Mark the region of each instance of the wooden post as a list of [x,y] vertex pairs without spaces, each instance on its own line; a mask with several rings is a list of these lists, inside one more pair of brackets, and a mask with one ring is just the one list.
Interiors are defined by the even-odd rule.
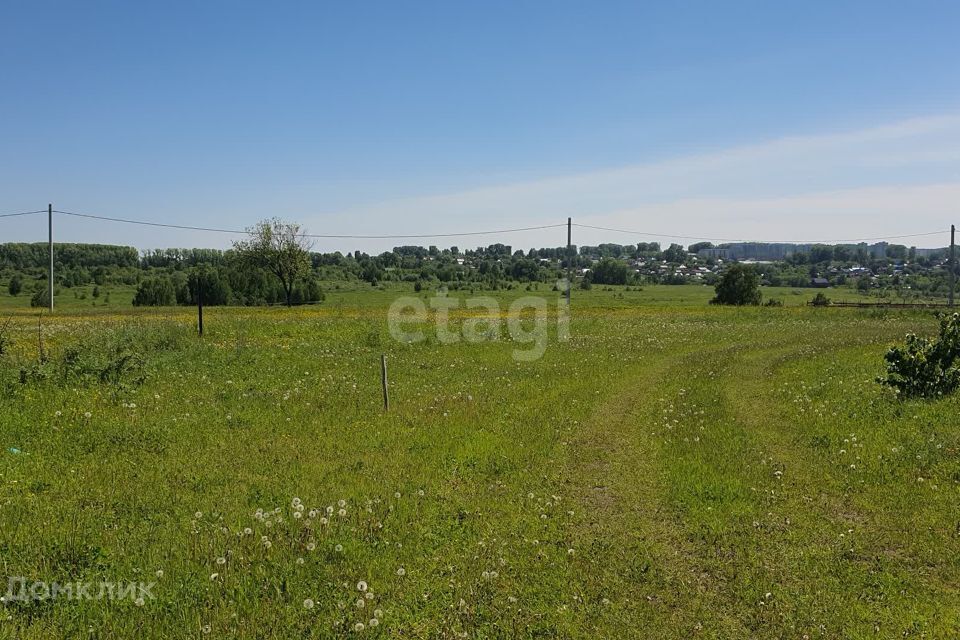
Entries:
[[381,376],[384,410],[385,412],[389,411],[389,400],[388,383],[386,357],[384,353],[381,356]]
[[203,337],[203,289],[202,278],[198,272],[197,279],[197,288],[198,310],[198,328],[199,336]]
[[54,309],[54,256],[53,237],[52,204],[48,204],[48,233],[49,255],[49,280],[48,284],[49,304],[49,311],[52,313]]
[[566,300],[568,308],[571,302],[572,276],[572,259],[571,250],[572,246],[571,242],[572,236],[571,230],[572,224],[572,219],[568,216],[567,229],[567,277]]

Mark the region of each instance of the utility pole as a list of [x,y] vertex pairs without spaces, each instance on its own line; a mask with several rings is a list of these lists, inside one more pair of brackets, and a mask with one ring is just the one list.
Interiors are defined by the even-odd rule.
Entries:
[[950,280],[949,303],[950,307],[954,307],[954,301],[957,269],[956,260],[956,250],[955,239],[956,227],[952,223],[951,228],[951,239],[949,263],[950,273]]
[[49,234],[48,238],[49,248],[49,279],[48,283],[49,287],[48,291],[49,297],[49,311],[52,313],[54,309],[54,252],[53,239],[52,204],[48,204],[48,230]]
[[567,229],[567,277],[566,298],[568,309],[571,303],[572,275],[572,218],[568,216]]

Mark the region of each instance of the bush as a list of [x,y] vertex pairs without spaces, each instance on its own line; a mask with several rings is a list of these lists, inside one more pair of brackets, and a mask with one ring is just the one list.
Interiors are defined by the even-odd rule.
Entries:
[[11,296],[17,296],[22,290],[22,279],[19,275],[15,275],[11,277],[8,286],[8,291]]
[[822,307],[829,306],[831,301],[825,294],[821,292],[816,295],[811,302],[812,306]]
[[31,307],[48,307],[50,301],[48,288],[45,283],[43,286],[36,289],[32,295],[30,303]]
[[764,306],[769,307],[783,307],[783,301],[779,299],[768,299],[764,304]]
[[888,377],[877,380],[882,384],[892,387],[903,397],[937,397],[955,391],[960,384],[960,367],[957,362],[960,358],[960,314],[955,314],[940,319],[939,335],[934,339],[922,338],[914,334],[907,334],[905,346],[891,348],[885,356]]
[[141,282],[137,289],[133,302],[133,306],[172,306],[175,302],[175,292],[171,281],[167,278],[161,278],[149,278]]
[[724,273],[720,281],[715,287],[716,297],[711,300],[711,304],[743,306],[748,305],[760,305],[762,296],[759,287],[759,276],[752,267],[740,264],[735,264]]

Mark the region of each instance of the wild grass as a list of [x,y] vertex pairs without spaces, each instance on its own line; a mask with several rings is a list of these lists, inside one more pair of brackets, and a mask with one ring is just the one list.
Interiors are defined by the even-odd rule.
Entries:
[[[516,363],[510,338],[485,343],[395,343],[385,328],[391,292],[343,292],[315,309],[210,309],[204,338],[196,338],[191,309],[92,314],[68,310],[42,321],[45,362],[39,362],[36,316],[15,314],[0,373],[0,575],[54,582],[156,582],[149,598],[12,601],[0,606],[0,635],[22,638],[336,637],[607,638],[956,637],[960,631],[960,539],[956,507],[960,485],[960,399],[903,402],[875,383],[887,348],[909,331],[932,333],[937,325],[931,314],[792,307],[761,309],[712,308],[694,298],[661,300],[670,290],[606,291],[575,292],[570,341],[551,340],[541,360]],[[389,360],[391,411],[381,410],[379,355]]]

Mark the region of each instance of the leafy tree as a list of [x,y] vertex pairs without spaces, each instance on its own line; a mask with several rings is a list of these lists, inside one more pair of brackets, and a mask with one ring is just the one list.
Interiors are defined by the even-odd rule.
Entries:
[[663,260],[670,263],[683,263],[687,257],[687,252],[681,244],[672,243],[668,249],[663,252]]
[[293,290],[296,283],[310,272],[311,264],[309,254],[312,244],[304,237],[300,224],[285,222],[277,218],[262,221],[247,230],[251,238],[234,243],[234,248],[243,263],[256,268],[262,268],[273,274],[280,282],[284,292],[287,306],[293,305]]
[[595,284],[618,285],[626,284],[627,280],[627,266],[622,262],[608,258],[604,258],[597,263],[591,270],[589,277],[590,281]]
[[741,264],[735,264],[726,271],[715,288],[716,296],[710,303],[715,304],[741,306],[750,305],[760,305],[762,295],[759,288],[760,284],[759,276],[753,267]]
[[219,272],[215,269],[200,269],[189,274],[187,281],[187,287],[189,294],[189,304],[197,304],[202,291],[202,301],[205,306],[221,306],[230,304],[232,297],[232,292],[229,282],[220,276]]
[[713,242],[699,242],[694,244],[693,244],[688,247],[688,252],[692,254],[697,254],[701,250],[713,248]]
[[175,292],[172,283],[168,277],[153,277],[143,280],[139,285],[133,300],[133,306],[170,306],[174,304],[176,300]]
[[8,285],[8,291],[11,296],[17,296],[22,290],[22,277],[18,274],[14,274],[11,278]]

